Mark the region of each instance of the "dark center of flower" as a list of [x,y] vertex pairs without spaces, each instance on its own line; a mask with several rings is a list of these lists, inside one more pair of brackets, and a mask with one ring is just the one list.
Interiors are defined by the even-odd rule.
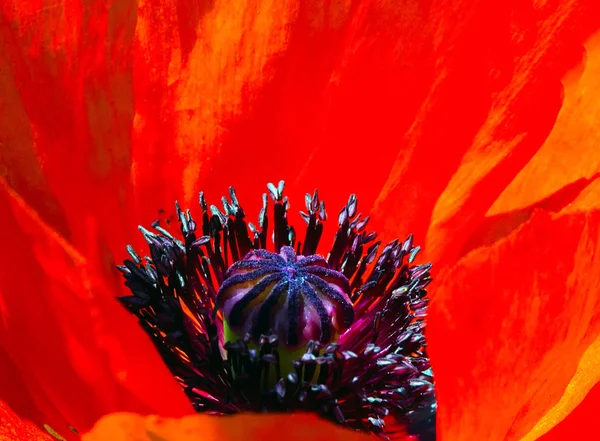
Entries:
[[[241,260],[233,264],[227,271],[217,296],[217,304],[223,311],[226,325],[239,337],[248,334],[256,341],[264,334],[277,334],[281,343],[290,348],[305,347],[309,341],[317,341],[324,344],[332,342],[335,334],[340,334],[352,324],[354,317],[354,311],[349,296],[350,288],[348,279],[340,272],[329,268],[326,260],[319,255],[297,256],[292,247],[284,246],[279,254],[263,250],[253,250]],[[231,336],[226,333],[226,340],[232,340]]]
[[139,227],[149,246],[149,255],[143,259],[129,246],[130,257],[120,268],[132,295],[120,299],[138,319],[198,411],[221,415],[245,411],[313,411],[351,428],[373,432],[383,438],[394,437],[394,426],[417,435],[421,441],[435,439],[435,396],[425,337],[425,320],[428,303],[429,264],[413,265],[420,247],[413,247],[411,235],[404,241],[395,240],[382,247],[375,233],[365,231],[369,218],[357,213],[357,198],[352,195],[337,217],[337,230],[332,246],[323,258],[317,252],[327,214],[317,192],[306,195],[305,234],[301,242],[286,217],[289,206],[282,183],[267,186],[274,206],[269,214],[266,193],[256,226],[248,222],[232,188],[229,199],[223,198],[223,210],[207,205],[201,192],[202,226],[176,205],[182,235],[178,239],[156,221],[152,231]]

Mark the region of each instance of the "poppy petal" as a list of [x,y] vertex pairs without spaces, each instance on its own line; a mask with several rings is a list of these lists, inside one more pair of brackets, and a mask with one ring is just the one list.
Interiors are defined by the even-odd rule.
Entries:
[[597,294],[600,278],[597,268],[600,257],[599,212],[552,215],[538,211],[517,230],[490,246],[472,251],[452,267],[441,272],[431,305],[428,326],[428,338],[432,367],[436,376],[436,392],[438,400],[438,432],[441,440],[505,439],[520,440],[557,404],[575,373],[584,353],[600,334],[600,299]]
[[[20,373],[4,349],[0,345],[0,402],[7,407],[10,405],[10,412],[28,420],[27,424],[32,423],[40,427],[48,426],[46,427],[68,428],[69,424],[50,401],[35,379]],[[75,434],[70,432],[63,432],[67,440],[75,439]],[[1,434],[2,424],[0,424],[0,432]]]
[[[35,150],[30,123],[20,98],[6,50],[0,50],[0,102],[2,103],[3,113],[0,119],[0,143],[2,150],[0,157],[0,177],[4,178],[24,199],[33,203],[40,214],[46,220],[59,232],[64,235],[68,234],[68,227],[66,219],[58,202],[50,190]],[[2,22],[0,29],[0,43],[4,42],[4,34],[8,28]]]
[[131,58],[136,2],[132,0],[57,1],[48,8],[39,0],[25,2],[2,2],[0,9],[0,41],[3,53],[1,61],[7,72],[4,87],[0,89],[0,100],[8,106],[2,114],[3,123],[10,129],[2,134],[7,153],[0,161],[1,166],[8,168],[7,179],[22,196],[54,229],[62,234],[105,273],[106,280],[121,287],[112,256],[117,254],[127,242],[123,225],[129,225],[125,208],[128,202],[131,147],[130,143],[133,109]]
[[[339,191],[340,184],[361,197],[361,207],[370,207],[398,151],[397,141],[410,125],[430,83],[434,61],[431,57],[435,26],[427,24],[431,6],[425,3],[399,4],[393,1],[354,3],[347,2],[249,1],[243,3],[166,0],[140,3],[129,1],[56,2],[49,12],[35,2],[4,7],[3,41],[7,47],[8,70],[15,79],[8,92],[17,92],[10,122],[25,127],[23,136],[12,139],[13,153],[20,142],[38,155],[48,187],[67,220],[62,233],[93,262],[106,268],[107,278],[123,243],[138,241],[133,224],[152,222],[161,208],[170,212],[176,198],[189,207],[199,189],[207,190],[211,200],[217,200],[230,183],[237,187],[249,213],[258,213],[265,181],[284,179],[295,185],[292,200],[302,201],[303,194],[319,185],[331,206],[340,208],[349,194]],[[28,190],[19,183],[27,168],[15,170],[14,188]],[[362,162],[368,145],[377,145],[377,154]],[[37,209],[40,198],[27,192],[23,197]],[[361,180],[363,164],[370,168]],[[48,222],[51,216],[40,210]]]
[[573,439],[593,439],[597,434],[597,427],[595,423],[600,405],[600,382],[594,386],[594,387],[587,395],[582,403],[578,406],[562,421],[539,439],[539,441],[561,441]]
[[[600,84],[598,80],[600,73],[600,33],[596,32],[584,45],[585,51],[583,62],[564,77],[563,82],[565,93],[563,104],[552,131],[540,149],[498,198],[487,214],[492,216],[532,205],[546,198],[558,190],[583,178],[589,179],[600,171],[600,150],[596,147],[600,141],[600,131],[597,124],[600,119]],[[546,179],[551,172],[552,179]]]
[[[373,439],[372,435],[349,430],[311,414],[242,414],[234,416],[221,417],[198,415],[177,419],[170,419],[158,417],[143,417],[133,414],[115,414],[106,417],[99,421],[90,433],[83,435],[83,441],[103,441],[109,439],[113,441],[152,441],[158,439],[166,441],[236,441],[242,439],[250,441],[272,439],[276,433],[276,439],[282,441],[357,441]],[[403,440],[409,441],[410,437]]]
[[[191,412],[189,403],[140,327],[112,297],[91,266],[69,244],[46,225],[4,182],[0,179],[0,208],[3,231],[8,232],[3,239],[3,251],[0,255],[0,303],[1,321],[0,345],[6,353],[4,359],[12,362],[28,387],[35,384],[64,420],[40,421],[34,408],[31,415],[23,415],[36,422],[49,424],[60,433],[66,432],[65,421],[79,430],[87,430],[103,414],[124,410],[179,416]],[[35,403],[22,402],[9,406],[21,410]],[[14,399],[28,400],[28,394],[7,394]],[[30,394],[35,396],[39,392],[30,389]],[[44,417],[53,417],[45,412]]]
[[490,245],[509,234],[529,219],[535,211],[540,209],[553,213],[564,212],[576,210],[589,211],[595,207],[600,208],[596,194],[600,185],[600,172],[589,179],[582,178],[565,186],[546,198],[536,202],[529,206],[511,211],[499,213],[494,215],[486,215],[478,225],[470,234],[460,254],[464,255],[476,248]]
[[[600,92],[600,86],[597,81],[600,70],[600,34],[596,34],[585,43],[586,55],[582,64],[570,72],[563,80],[565,88],[565,99],[552,131],[540,149],[488,210],[484,219],[472,232],[462,252],[464,254],[478,246],[487,245],[506,235],[528,219],[536,208],[542,208],[548,211],[557,212],[572,202],[593,181],[600,177],[600,150],[596,147],[600,132],[597,128],[597,123],[600,113],[600,106],[596,97]],[[552,179],[546,179],[551,173]]]
[[456,261],[467,238],[495,200],[536,152],[551,131],[561,107],[562,97],[561,77],[582,59],[582,43],[600,27],[597,3],[592,1],[561,2],[557,1],[539,3],[512,1],[492,5],[488,2],[464,2],[465,11],[457,6],[456,16],[445,10],[446,19],[440,22],[440,42],[436,55],[439,64],[437,77],[420,113],[407,137],[408,148],[401,151],[376,205],[377,217],[386,236],[394,236],[398,230],[414,233],[418,241],[427,234],[425,253],[438,267]]
[[[139,197],[142,213],[154,215],[157,206],[169,209],[176,197],[185,205],[195,202],[197,190],[205,190],[210,199],[218,201],[229,185],[236,186],[247,213],[258,213],[266,182],[284,179],[292,189],[287,195],[301,207],[304,194],[318,186],[330,207],[341,207],[351,192],[357,192],[362,206],[368,208],[374,199],[399,148],[397,142],[410,124],[429,84],[433,62],[430,56],[433,26],[427,24],[429,5],[393,1],[354,3],[349,2],[249,1],[234,4],[226,1],[202,2],[195,8],[182,6],[183,1],[146,2],[138,12],[134,73],[136,104],[134,131],[134,181],[138,195],[152,195],[152,199]],[[368,146],[375,146],[377,155],[367,152]]]
[[[544,415],[536,425],[521,441],[533,441],[537,439],[543,434],[548,434],[547,438],[542,436],[542,440],[556,438],[558,433],[552,434],[553,428],[558,424],[569,418],[572,412],[585,413],[585,409],[590,409],[590,402],[597,400],[598,393],[590,392],[591,389],[600,387],[600,337],[584,352],[576,371],[559,402]],[[567,422],[565,427],[559,429],[563,434],[566,429],[571,433],[571,438],[576,438],[575,434],[577,429],[572,422]],[[582,424],[578,429],[581,435],[591,432],[592,428],[587,424]],[[573,418],[581,419],[580,415]]]
[[6,403],[0,401],[0,439],[3,441],[57,441],[42,431],[34,424],[21,419],[16,413],[11,410]]
[[596,210],[600,210],[600,179],[595,179],[579,193],[575,199],[560,212],[563,214],[583,213]]
[[[600,337],[596,339],[585,351],[570,382],[559,401],[545,414],[522,441],[536,440],[541,434],[547,433],[541,439],[559,439],[576,438],[577,433],[584,435],[589,431],[589,424],[580,424],[585,415],[589,414],[591,408],[597,409],[592,403],[597,402],[600,395],[597,390],[600,385]],[[596,180],[583,190],[573,202],[561,211],[561,215],[570,214],[577,214],[600,209],[600,180]],[[588,337],[592,338],[597,324],[600,320],[600,312],[592,320],[593,324],[589,329]],[[566,432],[570,433],[569,437],[559,438]],[[575,412],[576,416],[571,416],[571,412]],[[557,428],[553,427],[558,424]]]

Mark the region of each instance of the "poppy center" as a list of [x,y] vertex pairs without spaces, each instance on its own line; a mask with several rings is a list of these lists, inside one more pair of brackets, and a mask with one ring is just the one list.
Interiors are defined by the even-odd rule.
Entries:
[[284,246],[278,254],[264,250],[251,251],[247,256],[232,265],[227,271],[217,296],[217,304],[222,311],[227,325],[225,339],[231,341],[240,336],[248,334],[256,343],[262,335],[277,335],[281,344],[291,349],[304,348],[310,340],[324,344],[331,343],[335,335],[339,335],[351,325],[354,319],[354,311],[348,294],[350,290],[348,279],[340,272],[329,268],[326,260],[318,255],[302,256],[295,253],[292,247]]
[[413,264],[420,247],[413,246],[412,236],[382,245],[375,232],[367,231],[368,217],[362,217],[353,194],[339,213],[333,243],[325,251],[326,259],[317,252],[328,215],[317,191],[305,196],[306,212],[299,212],[306,224],[303,237],[288,221],[289,204],[282,182],[266,185],[273,204],[270,211],[268,197],[265,193],[257,224],[249,223],[233,189],[222,200],[223,210],[207,203],[202,192],[199,196],[201,220],[193,219],[191,212],[175,206],[181,235],[174,235],[156,221],[152,231],[139,227],[148,244],[149,255],[142,258],[129,246],[130,257],[119,267],[132,294],[119,299],[135,314],[198,411],[221,415],[247,411],[314,411],[341,424],[387,437],[386,420],[398,423],[422,441],[435,439],[435,395],[425,336],[425,318],[429,301],[426,288],[431,281],[429,264]]

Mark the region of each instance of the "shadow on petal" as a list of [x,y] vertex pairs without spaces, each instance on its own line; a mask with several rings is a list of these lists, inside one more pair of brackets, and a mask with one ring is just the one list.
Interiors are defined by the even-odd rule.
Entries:
[[559,212],[573,202],[596,184],[600,176],[600,172],[588,179],[582,178],[572,183],[567,185],[546,198],[527,207],[521,209],[490,216],[486,216],[476,229],[472,232],[461,254],[462,257],[475,249],[484,246],[488,246],[500,239],[507,236],[525,222],[530,219],[535,210],[540,209],[550,212],[555,213]]
[[[110,255],[116,255],[126,241],[126,231],[130,193],[131,135],[134,102],[132,90],[132,54],[137,5],[135,0],[88,0],[61,1],[45,6],[38,2],[13,2],[0,4],[0,43],[3,53],[0,64],[5,81],[0,82],[0,102],[7,106],[2,115],[0,142],[7,153],[0,158],[0,176],[2,167],[8,167],[7,181],[47,223],[80,250],[90,262],[99,267],[108,284],[113,273],[114,261]],[[117,275],[111,282],[119,281]]]

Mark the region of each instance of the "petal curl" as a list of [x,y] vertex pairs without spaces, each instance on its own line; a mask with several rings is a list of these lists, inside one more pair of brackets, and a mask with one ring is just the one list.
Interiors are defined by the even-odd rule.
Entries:
[[218,417],[203,415],[192,416],[179,419],[170,419],[150,416],[145,418],[134,414],[115,414],[104,418],[96,424],[92,431],[82,437],[83,441],[103,441],[109,439],[113,441],[151,441],[159,439],[166,441],[233,441],[243,439],[250,441],[256,441],[275,438],[282,441],[363,441],[372,440],[373,436],[346,429],[321,419],[312,414],[244,414],[226,417]]
[[500,239],[507,236],[530,218],[535,211],[540,209],[551,213],[581,211],[590,211],[599,207],[597,196],[600,189],[600,172],[588,179],[582,178],[561,188],[551,195],[526,207],[492,215],[487,214],[470,233],[460,253],[464,255],[470,251],[479,247],[488,246]]
[[[0,209],[4,234],[2,252],[0,256],[0,328],[0,345],[28,388],[29,394],[7,393],[14,401],[41,394],[53,407],[56,415],[43,414],[51,421],[40,421],[33,402],[18,403],[14,408],[25,409],[30,408],[32,421],[48,424],[60,433],[68,432],[65,421],[79,430],[86,430],[102,415],[116,411],[160,412],[166,415],[179,416],[191,412],[189,403],[140,328],[112,297],[92,266],[63,239],[47,225],[0,179]],[[16,383],[12,387],[18,390],[22,384]]]
[[438,286],[431,305],[428,337],[432,366],[436,375],[436,391],[439,402],[438,431],[441,440],[505,439],[518,440],[529,432],[559,401],[572,378],[585,351],[600,334],[600,299],[597,294],[600,278],[597,268],[600,261],[599,211],[551,216],[543,212],[536,212],[529,221],[505,238],[488,247],[475,250],[438,276]]
[[597,416],[598,409],[600,408],[600,384],[596,384],[596,386],[588,393],[583,402],[576,407],[566,418],[539,439],[539,441],[561,441],[575,439],[593,439],[597,434],[597,427],[595,423]]

